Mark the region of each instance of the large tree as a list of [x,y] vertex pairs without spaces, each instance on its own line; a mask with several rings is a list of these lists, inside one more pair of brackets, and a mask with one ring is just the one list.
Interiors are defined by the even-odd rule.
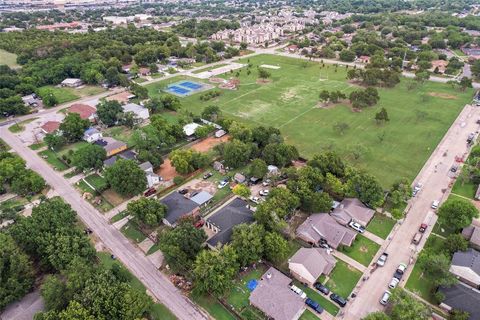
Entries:
[[231,244],[237,253],[239,263],[241,267],[245,267],[261,259],[262,255],[263,257],[264,247],[263,240],[265,231],[262,225],[258,224],[241,224],[233,228],[232,240]]
[[373,176],[369,174],[361,172],[357,172],[349,176],[347,183],[348,193],[352,196],[359,198],[362,202],[373,208],[380,206],[383,202],[384,196],[383,190],[377,179]]
[[285,260],[288,256],[290,248],[288,241],[284,238],[277,232],[266,232],[264,239],[264,255],[266,259],[274,263],[278,263]]
[[68,142],[75,142],[81,140],[86,129],[89,127],[90,123],[87,119],[82,119],[79,114],[75,113],[69,113],[60,125],[59,129],[61,130],[62,134]]
[[10,303],[24,296],[32,287],[34,280],[34,272],[32,264],[29,260],[27,255],[17,246],[12,237],[4,233],[0,233],[0,268],[1,272],[0,283],[0,310]]
[[267,165],[264,160],[257,158],[252,161],[250,165],[250,169],[249,172],[250,176],[260,178],[260,179],[264,177],[267,174],[268,170]]
[[107,126],[112,126],[116,124],[120,117],[123,112],[122,106],[118,101],[114,100],[110,101],[103,100],[97,105],[97,109],[96,113],[100,121]]
[[46,187],[45,181],[39,174],[34,171],[29,169],[24,170],[19,172],[18,173],[11,183],[11,187],[12,191],[20,195],[26,196],[26,195],[39,193]]
[[474,205],[469,201],[462,199],[456,199],[449,199],[445,202],[442,205],[439,209],[438,212],[439,219],[442,224],[451,226],[458,229],[463,228],[471,224],[472,220],[478,216],[478,211]]
[[388,315],[381,311],[376,311],[378,312],[374,312],[367,315],[366,317],[362,318],[362,320],[389,320],[391,319]]
[[222,149],[223,157],[227,166],[233,168],[237,168],[242,166],[246,164],[249,160],[252,148],[250,144],[247,144],[237,139],[233,139],[233,140],[222,145]]
[[218,250],[204,250],[199,253],[194,264],[194,270],[195,286],[198,291],[205,293],[210,293],[216,296],[221,296],[233,287],[233,280],[237,274],[239,267],[237,259],[237,254],[231,246],[227,245]]
[[125,196],[133,196],[141,193],[146,188],[147,182],[146,178],[145,173],[134,161],[130,160],[125,160],[121,159],[117,161],[116,160],[115,164],[105,170],[105,177],[110,186],[119,194]]
[[167,207],[156,199],[142,197],[142,198],[128,203],[127,208],[128,213],[133,216],[137,223],[144,224],[151,227],[158,226],[161,222],[167,211]]
[[176,171],[181,174],[187,174],[192,172],[198,169],[206,167],[210,162],[210,158],[207,154],[198,152],[190,149],[177,149],[172,152],[169,157],[173,166],[174,166]]
[[444,253],[435,254],[425,251],[420,256],[418,260],[418,264],[422,269],[427,277],[429,277],[436,286],[445,285],[450,285],[455,284],[456,280],[453,274],[451,274],[449,270],[450,266],[450,260]]
[[105,160],[107,155],[105,150],[101,146],[94,144],[90,144],[76,151],[73,156],[73,163],[79,170],[96,169],[96,170],[101,169],[103,165],[103,161]]
[[298,150],[294,146],[283,143],[271,143],[266,145],[262,153],[262,157],[268,165],[275,165],[279,167],[283,167],[288,165],[294,160],[298,159],[299,155]]
[[169,230],[160,236],[159,243],[166,262],[170,267],[170,268],[176,272],[188,273],[191,269],[194,261],[201,249],[203,244],[207,237],[203,229],[196,229],[190,221],[186,221],[177,226],[175,229]]
[[431,312],[427,306],[402,289],[398,288],[393,291],[389,301],[392,305],[390,315],[393,320],[409,320],[413,319],[420,320],[426,320],[431,318]]
[[340,156],[336,153],[332,151],[328,151],[318,154],[313,156],[313,157],[308,163],[308,165],[319,169],[323,175],[330,173],[335,176],[340,178],[344,176],[346,167],[344,162]]

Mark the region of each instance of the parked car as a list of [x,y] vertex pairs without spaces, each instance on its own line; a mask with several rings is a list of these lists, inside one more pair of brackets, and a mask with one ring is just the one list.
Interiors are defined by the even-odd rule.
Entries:
[[450,169],[450,171],[454,173],[457,172],[458,169],[458,165],[454,164]]
[[220,189],[224,188],[228,183],[228,179],[223,179],[225,180],[220,181],[217,187]]
[[378,267],[379,265],[380,267],[384,266],[386,262],[388,257],[388,253],[386,253],[384,252],[378,259],[376,263]]
[[415,197],[420,191],[422,187],[422,184],[421,183],[417,183],[414,187],[413,189],[412,196]]
[[205,180],[211,177],[212,175],[213,177],[213,173],[212,172],[208,172],[203,175],[203,179],[205,179]]
[[467,143],[471,143],[474,139],[475,137],[475,133],[470,133],[467,138]]
[[194,227],[198,229],[202,227],[205,223],[206,222],[202,219],[198,220],[194,225]]
[[341,307],[345,307],[347,302],[346,301],[345,299],[334,293],[333,292],[330,296],[330,299],[335,302]]
[[88,234],[86,235],[91,234],[94,232],[89,228],[88,227],[84,229],[85,234]]
[[394,278],[397,278],[399,281],[402,278],[405,271],[407,267],[407,265],[403,263],[400,263],[400,264],[396,270],[394,274]]
[[320,292],[325,295],[327,295],[331,292],[330,291],[327,287],[322,284],[318,282],[317,281],[314,285],[315,289],[316,289]]
[[388,286],[391,289],[397,288],[396,287],[400,281],[401,280],[399,280],[396,278],[392,278]]
[[434,200],[432,203],[431,208],[435,210],[437,209],[439,205],[439,201],[438,200]]
[[309,298],[307,298],[305,302],[306,305],[310,307],[318,313],[321,314],[323,312],[323,308],[319,305],[319,303]]
[[270,185],[271,181],[270,179],[267,179],[263,181],[262,184],[265,188],[266,187]]
[[255,203],[255,204],[259,204],[260,202],[260,198],[258,197],[250,196],[249,200]]
[[303,299],[305,299],[307,296],[301,289],[294,285],[292,285],[291,284],[290,289],[298,295]]
[[423,236],[423,233],[421,232],[417,232],[414,236],[412,240],[412,243],[418,245],[420,242]]
[[380,298],[380,302],[382,305],[386,305],[387,304],[389,299],[391,295],[391,292],[387,290],[386,290],[382,296],[381,300]]
[[423,233],[428,227],[428,225],[424,223],[422,223],[419,228],[419,232]]
[[178,190],[179,193],[183,195],[187,194],[188,193],[188,189],[185,188],[183,189]]
[[153,187],[149,188],[144,194],[145,197],[148,197],[155,194],[156,193],[156,189]]
[[269,190],[267,189],[262,189],[264,190],[260,190],[259,195],[262,196],[268,196],[269,192]]
[[364,233],[365,231],[365,227],[364,227],[357,222],[356,222],[352,220],[348,225],[350,227],[356,231],[360,233]]

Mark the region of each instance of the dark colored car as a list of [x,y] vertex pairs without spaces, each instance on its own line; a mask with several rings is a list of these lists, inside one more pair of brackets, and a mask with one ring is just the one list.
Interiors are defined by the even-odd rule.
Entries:
[[310,307],[318,313],[321,314],[323,312],[323,308],[315,301],[309,298],[307,298],[305,302],[306,305]]
[[314,285],[315,288],[320,292],[326,295],[328,295],[330,292],[330,290],[325,286],[318,282],[317,281]]
[[212,176],[214,175],[210,172],[208,172],[203,175],[203,179],[205,179],[205,180],[211,177]]
[[197,221],[194,225],[194,227],[198,229],[199,228],[200,228],[204,225],[205,221],[201,219]]
[[347,302],[346,301],[345,299],[334,293],[333,292],[330,296],[330,299],[335,302],[341,307],[345,307]]
[[188,189],[182,189],[178,190],[179,193],[183,195],[186,195],[184,194],[188,193]]
[[146,197],[148,197],[155,194],[156,193],[156,189],[153,187],[149,189],[144,193],[145,198]]

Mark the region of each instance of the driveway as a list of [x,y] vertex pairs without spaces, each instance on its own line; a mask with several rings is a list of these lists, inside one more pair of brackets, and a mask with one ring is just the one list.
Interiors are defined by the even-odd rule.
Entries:
[[158,271],[155,265],[137,248],[126,239],[120,231],[108,223],[107,218],[101,214],[77,192],[61,174],[55,171],[33,151],[24,145],[15,135],[8,131],[7,126],[1,126],[0,135],[5,142],[27,162],[27,166],[41,175],[51,187],[55,189],[64,200],[71,205],[85,225],[90,228],[99,239],[113,254],[117,256],[132,273],[145,285],[152,295],[172,311],[175,316],[180,319],[208,319],[208,315],[194,304],[175,287],[164,274]]
[[[423,184],[423,188],[416,197],[410,200],[406,217],[401,225],[397,225],[392,233],[390,242],[386,241],[378,253],[385,251],[390,254],[386,265],[370,275],[368,280],[360,283],[360,287],[355,289],[357,297],[346,306],[344,318],[354,320],[361,319],[369,313],[383,309],[379,302],[381,295],[387,288],[387,284],[391,279],[395,270],[400,263],[408,264],[407,273],[401,281],[400,286],[404,286],[418,254],[424,246],[427,237],[424,237],[418,246],[412,245],[411,241],[419,226],[426,218],[433,200],[438,200],[442,202],[447,198],[449,193],[448,186],[452,180],[449,176],[449,170],[455,161],[455,156],[469,152],[466,142],[468,134],[479,130],[476,120],[480,117],[480,108],[467,105],[462,111],[432,154],[415,180]],[[433,228],[432,224],[429,230]]]
[[4,311],[0,315],[0,320],[29,320],[33,319],[34,315],[38,312],[44,311],[45,308],[43,299],[40,294],[41,293],[37,290],[30,293],[25,296],[20,300],[13,303],[7,306]]

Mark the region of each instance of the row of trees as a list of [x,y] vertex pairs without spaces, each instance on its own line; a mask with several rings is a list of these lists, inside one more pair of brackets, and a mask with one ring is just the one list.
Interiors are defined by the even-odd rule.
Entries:
[[31,169],[27,169],[25,161],[17,155],[3,150],[0,154],[0,191],[4,192],[8,190],[23,196],[36,194],[41,192],[46,186],[44,179]]

